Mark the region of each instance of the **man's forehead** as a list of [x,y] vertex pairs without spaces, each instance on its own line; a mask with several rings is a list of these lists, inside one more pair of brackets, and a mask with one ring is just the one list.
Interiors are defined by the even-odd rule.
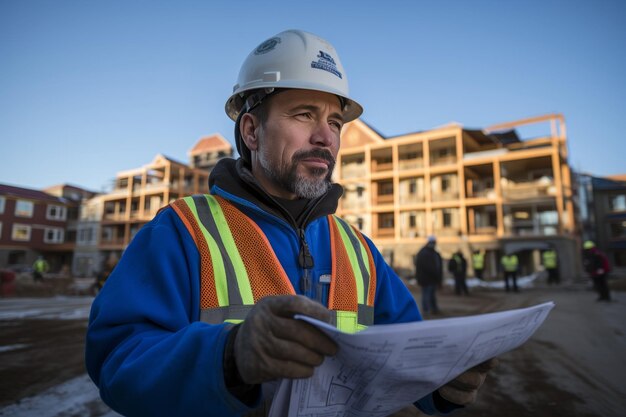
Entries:
[[322,107],[328,105],[336,111],[341,112],[342,103],[339,97],[333,94],[324,92],[300,89],[289,89],[275,96],[273,102],[282,106],[293,108],[304,106]]

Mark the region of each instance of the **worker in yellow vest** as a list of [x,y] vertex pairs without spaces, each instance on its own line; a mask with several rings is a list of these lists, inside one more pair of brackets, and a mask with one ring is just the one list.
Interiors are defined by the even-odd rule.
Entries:
[[542,254],[542,262],[544,267],[548,273],[548,284],[559,284],[560,280],[558,269],[558,259],[557,252],[553,249],[547,249]]
[[42,282],[45,273],[49,272],[49,265],[43,256],[38,256],[38,257],[33,264],[33,280],[36,282]]
[[[333,46],[314,34],[290,29],[264,41],[248,54],[224,110],[235,123],[235,140],[240,159],[221,158],[209,177],[210,194],[183,197],[164,208],[136,234],[93,303],[86,340],[86,367],[106,403],[120,414],[146,416],[218,416],[267,415],[272,398],[266,384],[277,380],[309,378],[326,357],[337,354],[337,346],[325,333],[293,316],[298,313],[326,321],[346,332],[355,332],[374,324],[400,323],[422,320],[414,298],[369,238],[334,214],[343,190],[331,181],[343,125],[361,116],[362,108],[349,94],[346,73]],[[487,361],[407,406],[408,413],[446,414],[473,401],[494,361]]]
[[475,250],[472,255],[472,267],[474,271],[474,274],[478,279],[483,280],[483,273],[484,269],[485,255],[484,251],[479,250]]
[[501,265],[504,272],[505,286],[506,291],[509,292],[510,291],[509,280],[513,281],[512,282],[512,287],[514,292],[518,292],[517,279],[517,274],[519,266],[519,261],[517,255],[513,253],[507,253],[501,257]]

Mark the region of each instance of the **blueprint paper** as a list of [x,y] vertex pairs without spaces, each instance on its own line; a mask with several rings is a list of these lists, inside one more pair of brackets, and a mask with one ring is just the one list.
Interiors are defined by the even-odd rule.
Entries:
[[282,380],[270,412],[270,417],[383,417],[410,405],[453,379],[466,370],[491,358],[516,348],[525,342],[545,320],[554,303],[549,302],[529,308],[465,317],[386,325],[377,325],[355,334],[342,333],[332,326],[306,316],[295,316],[318,327],[338,343],[339,351],[335,357],[327,357],[322,365],[317,368],[310,379]]

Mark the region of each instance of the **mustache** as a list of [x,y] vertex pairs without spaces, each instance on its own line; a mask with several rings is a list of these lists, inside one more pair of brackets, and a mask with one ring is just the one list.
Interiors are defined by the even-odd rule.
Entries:
[[328,162],[330,166],[334,166],[335,160],[330,152],[331,151],[320,149],[313,149],[306,151],[299,151],[294,154],[292,158],[292,162],[297,162],[304,159],[311,158],[317,158],[322,159]]

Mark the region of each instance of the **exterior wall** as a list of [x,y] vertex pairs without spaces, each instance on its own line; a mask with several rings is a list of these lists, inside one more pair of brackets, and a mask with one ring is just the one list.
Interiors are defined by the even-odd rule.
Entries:
[[376,132],[360,121],[347,126],[345,134],[351,138],[349,145],[342,141],[334,179],[347,190],[340,203],[338,214],[354,224],[358,218],[361,230],[371,238],[401,274],[413,269],[412,256],[425,244],[427,235],[434,234],[438,239],[438,246],[445,259],[460,248],[469,260],[472,249],[487,250],[487,276],[498,277],[498,260],[509,242],[525,242],[520,254],[524,260],[523,269],[529,272],[540,270],[538,251],[545,247],[546,239],[552,241],[562,259],[572,259],[563,269],[566,277],[573,278],[579,275],[579,255],[576,240],[570,173],[568,164],[564,119],[559,115],[547,115],[541,117],[503,124],[489,128],[494,132],[534,123],[550,123],[550,131],[546,136],[524,141],[496,142],[489,130],[469,131],[456,124],[429,131],[373,141]]
[[[22,197],[18,195],[0,195],[2,210],[0,214],[0,267],[17,264],[32,264],[38,255],[43,255],[49,263],[52,272],[58,271],[66,264],[71,263],[71,255],[74,248],[74,242],[67,238],[72,236],[68,233],[68,214],[75,204],[51,196],[41,199]],[[13,233],[15,225],[23,225],[31,231],[27,239],[16,239]],[[19,215],[15,210],[20,201],[32,203],[32,215]],[[50,207],[54,207],[55,212],[65,214],[54,218],[50,216]],[[30,193],[34,190],[20,189]],[[44,197],[46,193],[41,193]]]
[[103,209],[101,219],[98,248],[106,258],[111,252],[118,255],[123,251],[141,227],[155,216],[159,209],[177,199],[190,195],[208,192],[208,172],[204,170],[191,168],[187,165],[169,159],[161,155],[157,155],[151,163],[141,168],[121,173],[117,176],[114,189],[109,193],[102,195],[102,201]]

